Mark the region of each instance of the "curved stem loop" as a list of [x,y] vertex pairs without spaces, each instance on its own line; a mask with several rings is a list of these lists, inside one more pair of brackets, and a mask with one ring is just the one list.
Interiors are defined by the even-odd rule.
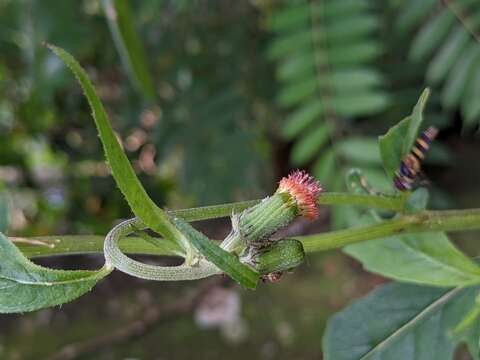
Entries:
[[183,264],[178,266],[166,267],[145,264],[130,258],[121,252],[118,243],[119,239],[132,233],[139,229],[144,229],[145,225],[137,218],[133,218],[122,222],[114,227],[106,236],[104,244],[104,253],[107,266],[114,267],[121,271],[133,276],[148,280],[167,281],[195,280],[222,273],[217,267],[204,259],[200,259],[197,263],[191,266]]

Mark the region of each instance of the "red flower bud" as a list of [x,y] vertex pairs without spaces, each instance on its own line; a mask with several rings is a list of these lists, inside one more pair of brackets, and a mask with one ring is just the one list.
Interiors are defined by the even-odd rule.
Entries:
[[301,215],[311,220],[316,219],[319,215],[319,211],[317,203],[318,196],[323,190],[321,184],[314,178],[304,171],[296,170],[287,177],[282,178],[280,182],[277,191],[278,193],[286,192],[294,199]]

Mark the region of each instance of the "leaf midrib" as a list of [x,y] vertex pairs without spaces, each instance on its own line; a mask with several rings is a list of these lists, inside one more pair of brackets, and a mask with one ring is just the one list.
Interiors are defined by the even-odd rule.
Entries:
[[462,287],[458,287],[451,290],[432,302],[426,307],[416,315],[376,345],[369,351],[358,360],[368,360],[371,356],[375,355],[379,351],[380,351],[393,341],[402,336],[404,332],[415,326],[420,321],[427,317],[439,307],[443,306],[461,291],[465,288]]

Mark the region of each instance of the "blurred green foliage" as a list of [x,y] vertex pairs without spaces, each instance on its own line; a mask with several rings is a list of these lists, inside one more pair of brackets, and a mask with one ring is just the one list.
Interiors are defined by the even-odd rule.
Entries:
[[[252,0],[247,2],[196,0],[190,2],[173,0],[0,0],[0,189],[9,191],[11,213],[10,233],[44,235],[55,233],[102,234],[120,217],[128,217],[130,211],[110,176],[87,104],[73,78],[59,60],[43,46],[43,41],[64,47],[78,59],[93,81],[141,181],[158,205],[175,208],[260,197],[272,190],[274,181],[293,167],[309,168],[331,191],[344,189],[344,176],[353,165],[361,168],[375,189],[386,190],[392,188],[381,167],[376,137],[408,114],[423,88],[431,86],[431,100],[425,112],[426,124],[442,128],[440,139],[433,146],[426,163],[434,166],[426,169],[432,172],[433,191],[431,196],[433,207],[445,206],[451,201],[449,194],[438,190],[435,174],[453,187],[465,189],[464,201],[473,206],[475,197],[469,194],[478,187],[478,182],[460,183],[458,173],[448,171],[452,165],[475,177],[471,168],[478,163],[478,147],[461,144],[477,129],[480,117],[480,8],[477,0]],[[321,356],[317,342],[327,315],[318,307],[318,299],[323,297],[320,308],[338,309],[347,299],[365,292],[377,279],[355,281],[358,275],[342,257],[341,265],[331,265],[332,260],[315,258],[309,264],[309,274],[246,298],[246,314],[253,324],[262,305],[272,311],[261,315],[261,336],[245,349],[254,356],[262,345],[266,356]],[[38,344],[38,331],[27,337],[29,321],[42,328],[42,318],[25,318],[12,337],[6,336],[8,354],[18,354],[17,341]],[[358,219],[358,213],[343,206],[332,211],[334,225],[339,227]],[[41,356],[74,338],[49,337]],[[92,332],[91,308],[73,305],[90,315],[87,325],[75,330],[79,338]],[[232,347],[220,343],[219,350],[211,350],[218,337],[197,345],[209,347],[208,351],[231,351]],[[469,147],[470,158],[460,161],[454,157],[458,148]],[[176,324],[187,337],[192,324]],[[293,335],[285,335],[284,324],[293,323]],[[35,346],[28,346],[32,357],[39,357]],[[139,356],[149,354],[144,346],[136,350]],[[271,298],[280,299],[278,307],[270,307]],[[63,332],[62,318],[52,323]],[[164,289],[152,288],[152,291],[165,297]],[[290,345],[293,337],[299,348]],[[122,300],[130,306],[132,299]],[[464,141],[457,136],[462,130]]]

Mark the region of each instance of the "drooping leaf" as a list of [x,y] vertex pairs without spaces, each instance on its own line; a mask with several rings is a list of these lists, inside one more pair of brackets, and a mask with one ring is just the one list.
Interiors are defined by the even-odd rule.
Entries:
[[399,168],[402,158],[409,153],[417,137],[421,125],[423,121],[423,112],[430,93],[428,88],[423,91],[423,92],[413,110],[411,115],[403,119],[396,125],[390,128],[386,134],[379,137],[380,154],[383,161],[384,168],[388,176],[392,179],[395,175],[395,171]]
[[424,233],[392,236],[385,239],[369,241],[348,246],[344,250],[348,254],[362,263],[365,269],[399,281],[436,286],[462,286],[480,283],[480,267],[453,245],[445,234],[440,232]]
[[117,184],[130,206],[134,214],[138,216],[148,227],[170,239],[181,242],[187,248],[189,247],[188,242],[169,221],[164,211],[157,206],[148,195],[136,175],[128,159],[119,143],[111,126],[106,113],[100,100],[97,95],[93,86],[85,72],[74,58],[64,50],[52,45],[47,45],[51,50],[60,57],[71,70],[77,78],[82,88],[92,110],[94,119],[102,142],[107,160],[115,180]]
[[133,83],[147,99],[152,100],[155,98],[155,90],[151,76],[149,72],[144,49],[140,38],[135,28],[131,9],[128,0],[103,0],[102,3],[105,10],[107,20],[117,48],[123,63]]
[[189,240],[195,247],[206,259],[214,264],[239,283],[246,288],[255,289],[257,285],[260,276],[259,273],[250,267],[240,262],[237,256],[224,250],[205,236],[205,235],[193,228],[192,226],[182,219],[177,217],[173,217],[172,220],[175,225]]
[[324,358],[328,360],[395,360],[399,359],[420,360],[451,360],[455,349],[458,343],[467,339],[452,338],[449,333],[455,325],[466,313],[473,304],[477,289],[473,288],[448,290],[397,283],[393,283],[380,287],[362,299],[336,314],[328,321],[323,340]]
[[103,268],[97,271],[70,271],[48,269],[37,265],[29,261],[4,235],[0,233],[0,313],[8,313],[32,311],[65,303],[75,299],[89,291],[97,282],[110,273],[111,269]]

